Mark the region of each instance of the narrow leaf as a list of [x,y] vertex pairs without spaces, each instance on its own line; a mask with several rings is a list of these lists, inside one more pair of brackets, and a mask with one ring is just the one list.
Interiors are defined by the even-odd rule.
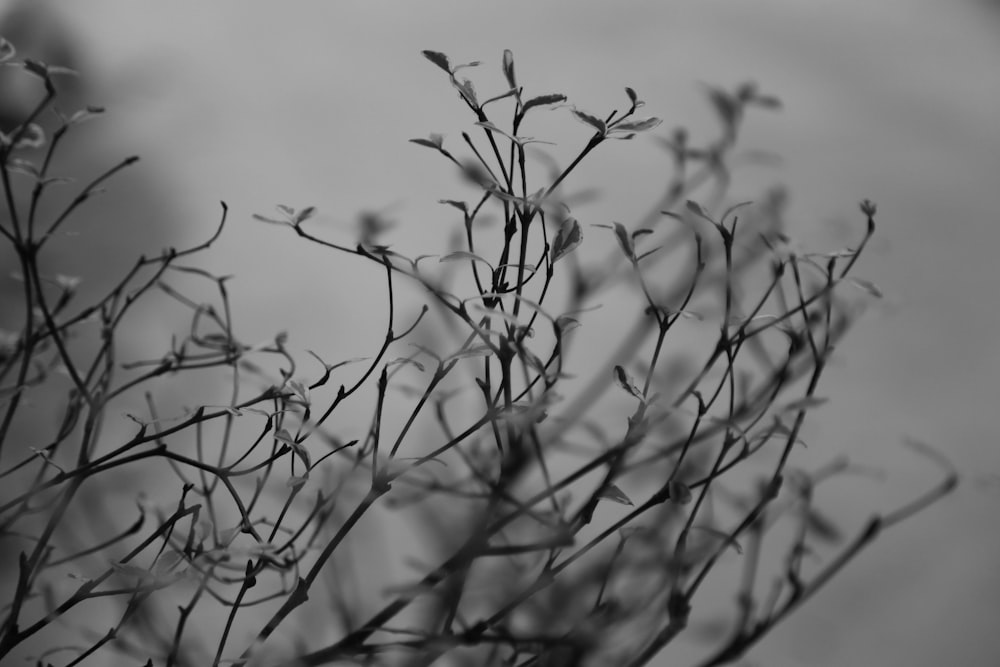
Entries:
[[6,39],[0,36],[0,62],[3,62],[14,57],[16,53],[14,46]]
[[868,280],[857,278],[848,278],[849,282],[856,287],[863,290],[876,298],[882,298],[884,295],[880,288],[872,282]]
[[708,97],[723,123],[726,127],[730,127],[734,125],[739,107],[739,103],[735,100],[726,92],[718,88],[712,87],[708,91]]
[[503,56],[503,62],[502,67],[504,75],[509,85],[512,89],[517,87],[514,66],[513,55],[511,49],[505,49]]
[[553,242],[550,253],[551,261],[553,263],[564,257],[574,250],[582,241],[582,233],[581,228],[578,222],[575,218],[569,217],[563,221],[557,234]]
[[23,65],[24,69],[30,73],[43,79],[47,78],[49,73],[49,69],[45,64],[30,58],[25,58]]
[[257,214],[252,214],[252,218],[259,221],[271,224],[286,226],[292,226],[288,221],[283,221],[270,218]]
[[419,371],[424,372],[425,368],[423,364],[413,359],[400,357],[388,362],[386,365],[387,368],[392,366],[399,365],[412,365],[416,367]]
[[291,476],[286,482],[286,486],[295,489],[302,487],[308,480],[308,476]]
[[742,555],[744,551],[742,547],[731,534],[709,526],[692,526],[692,529],[703,531],[717,537],[733,548],[738,554]]
[[450,74],[452,73],[449,60],[445,54],[431,50],[423,50],[422,53],[426,58]]
[[169,573],[184,561],[184,556],[175,550],[171,549],[162,554],[156,561],[153,567],[153,571],[156,575]]
[[293,224],[296,225],[300,224],[311,218],[315,214],[316,210],[315,206],[310,206],[301,210],[296,213],[293,220]]
[[697,202],[691,200],[687,200],[685,205],[688,210],[695,214],[704,218],[708,217],[702,208]]
[[780,99],[774,96],[766,95],[756,95],[752,98],[751,103],[758,107],[770,110],[778,110],[782,108],[782,103]]
[[803,411],[811,409],[827,403],[829,399],[824,397],[810,396],[806,396],[791,402],[782,407],[781,412]]
[[30,123],[21,133],[21,135],[14,148],[38,148],[43,146],[46,140],[44,131],[41,126],[35,123]]
[[521,138],[515,136],[501,129],[491,122],[487,121],[480,121],[475,124],[478,125],[488,130],[499,134],[517,143],[521,143]]
[[438,203],[448,205],[458,209],[467,215],[468,211],[466,202],[454,200],[439,200]]
[[556,325],[563,336],[570,331],[581,326],[579,321],[577,319],[567,316],[559,316],[556,321]]
[[598,494],[598,498],[608,500],[628,506],[633,506],[634,504],[626,494],[616,485],[611,484],[602,488]]
[[445,359],[444,361],[477,357],[489,356],[493,353],[493,349],[484,345],[480,346],[471,347],[453,354]]
[[615,379],[618,386],[631,395],[638,398],[641,397],[641,393],[632,381],[623,367],[617,364],[614,368]]
[[489,104],[515,95],[519,92],[515,89],[510,89],[510,90],[492,97],[483,102],[482,106],[484,107]]
[[824,542],[832,544],[836,544],[842,541],[843,537],[843,533],[833,521],[814,508],[809,508],[806,514],[806,520],[807,530],[816,538]]
[[548,94],[535,97],[526,101],[523,105],[521,113],[524,113],[532,107],[559,103],[564,103],[567,99],[565,95],[561,94]]
[[474,253],[466,251],[455,251],[439,259],[440,263],[461,260],[478,261],[484,263],[492,269],[492,264],[484,258]]
[[653,117],[624,121],[616,124],[611,128],[616,131],[624,131],[639,132],[649,130],[659,126],[662,122],[661,118]]
[[597,130],[597,132],[603,136],[607,134],[607,127],[605,122],[601,119],[597,117],[575,109],[572,110],[573,115],[579,120]]
[[465,79],[460,82],[454,80],[454,85],[459,91],[463,98],[471,105],[475,107],[479,106],[475,88],[470,79]]
[[228,547],[230,544],[242,530],[242,525],[239,524],[231,528],[223,531],[219,534],[219,544],[223,547]]
[[436,145],[431,141],[427,139],[419,138],[415,138],[408,141],[422,146],[434,149],[440,149],[440,146]]
[[307,469],[311,467],[311,458],[309,452],[302,443],[292,442],[291,446],[296,455],[300,458]]
[[293,391],[303,402],[308,403],[309,401],[309,389],[302,383],[291,379],[288,384]]
[[628,231],[622,223],[614,222],[614,227],[613,229],[617,240],[622,250],[628,259],[633,260],[635,257],[633,240]]
[[636,261],[637,263],[650,256],[656,252],[662,249],[662,246],[658,246],[654,248],[646,251],[636,257]]

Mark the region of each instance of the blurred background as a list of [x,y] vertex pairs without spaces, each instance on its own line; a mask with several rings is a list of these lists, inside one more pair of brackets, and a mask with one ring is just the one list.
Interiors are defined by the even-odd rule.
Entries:
[[[42,49],[65,48],[85,75],[73,92],[82,102],[110,107],[73,156],[81,166],[106,165],[133,153],[144,158],[88,218],[105,227],[95,245],[65,249],[86,281],[109,280],[98,269],[134,251],[207,238],[218,222],[220,199],[230,205],[230,227],[205,264],[238,278],[231,286],[238,327],[250,341],[287,329],[298,347],[329,351],[328,359],[368,355],[371,335],[381,335],[383,288],[370,267],[304,246],[289,231],[250,220],[280,204],[318,207],[320,222],[347,241],[359,211],[377,212],[399,223],[389,241],[408,256],[437,252],[455,220],[436,201],[469,195],[442,160],[406,140],[440,131],[455,140],[471,119],[442,74],[419,55],[421,48],[443,51],[455,62],[484,61],[474,76],[481,90],[503,90],[499,62],[505,47],[514,51],[519,78],[531,94],[562,92],[582,109],[601,115],[624,103],[623,86],[633,86],[647,103],[646,112],[664,119],[659,136],[682,124],[703,140],[715,127],[702,84],[731,86],[750,79],[784,102],[783,111],[750,116],[741,145],[775,152],[781,163],[736,173],[731,200],[757,199],[772,184],[789,187],[788,232],[816,250],[833,250],[858,238],[864,227],[856,202],[869,197],[879,204],[877,240],[856,273],[877,283],[885,295],[850,333],[827,377],[825,394],[834,400],[813,416],[806,435],[817,463],[842,455],[885,471],[884,481],[850,479],[827,487],[818,500],[833,518],[857,527],[870,512],[889,512],[935,482],[937,470],[899,445],[904,435],[929,443],[947,455],[964,476],[959,492],[883,537],[816,598],[747,655],[746,665],[992,665],[1000,658],[1000,518],[1000,428],[992,418],[998,396],[1000,308],[994,253],[1000,245],[1000,3],[977,0],[901,0],[801,3],[790,0],[476,3],[440,2],[135,2],[92,0],[86,3],[0,2],[0,12],[31,4],[31,20],[19,29]],[[587,224],[638,219],[662,187],[667,156],[649,137],[605,146],[574,176],[577,187],[600,185],[600,198],[576,214]],[[563,109],[566,151],[588,138]],[[125,232],[110,231],[111,215],[133,221]]]

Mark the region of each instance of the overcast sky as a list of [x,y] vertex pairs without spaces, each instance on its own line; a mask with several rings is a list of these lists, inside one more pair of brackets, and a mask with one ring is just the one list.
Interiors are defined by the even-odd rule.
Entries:
[[[188,239],[201,235],[216,222],[220,198],[231,205],[233,226],[216,256],[219,272],[238,275],[234,300],[259,336],[288,327],[303,347],[364,346],[364,328],[352,334],[345,320],[365,321],[370,312],[349,301],[359,290],[357,268],[302,248],[286,231],[250,222],[250,213],[270,211],[274,204],[316,205],[331,228],[346,227],[360,209],[385,210],[400,223],[392,242],[411,256],[433,251],[447,224],[436,201],[463,193],[447,166],[407,140],[436,131],[456,138],[471,122],[441,73],[418,55],[421,49],[443,50],[456,61],[482,60],[479,88],[501,90],[500,57],[506,47],[515,53],[519,77],[532,93],[564,92],[581,108],[602,114],[623,103],[622,86],[638,89],[650,113],[665,118],[661,134],[682,123],[704,138],[712,126],[700,86],[753,80],[783,100],[784,110],[749,121],[744,144],[781,154],[782,164],[736,178],[733,200],[755,198],[772,183],[789,185],[791,232],[811,244],[843,244],[845,229],[862,230],[856,202],[867,197],[879,203],[879,241],[858,270],[887,294],[846,341],[828,387],[834,402],[812,424],[811,438],[831,459],[838,453],[887,469],[888,481],[822,500],[837,515],[859,520],[867,508],[889,510],[934,480],[933,473],[898,446],[902,436],[917,437],[945,451],[968,478],[958,494],[885,538],[747,659],[759,665],[977,665],[1000,653],[995,627],[1000,614],[1000,535],[996,518],[1000,495],[1000,433],[995,420],[1000,358],[995,341],[1000,324],[995,253],[1000,246],[1000,131],[1000,14],[985,2],[920,0],[797,2],[791,0],[583,2],[162,2],[95,1],[62,4],[56,11],[81,45],[98,82],[90,102],[110,105],[118,124],[106,132],[108,153],[141,153],[145,172],[167,195],[153,215]],[[657,189],[665,164],[653,142],[639,141],[612,146],[578,174],[578,186],[602,184],[602,200],[583,211],[591,222],[636,219]],[[300,296],[315,289],[329,308],[302,310]],[[560,142],[586,141],[586,130],[567,123]]]

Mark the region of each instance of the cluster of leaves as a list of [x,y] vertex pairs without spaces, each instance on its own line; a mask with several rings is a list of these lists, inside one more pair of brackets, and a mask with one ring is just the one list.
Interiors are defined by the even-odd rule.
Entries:
[[[687,628],[696,595],[728,554],[738,554],[743,573],[734,613],[701,665],[731,663],[808,598],[882,530],[911,516],[954,486],[953,475],[913,503],[872,520],[831,559],[806,567],[805,558],[818,543],[838,541],[840,532],[812,504],[814,486],[849,467],[842,462],[812,473],[790,468],[807,411],[823,403],[817,385],[833,350],[856,316],[855,300],[841,289],[874,230],[875,205],[861,204],[867,227],[856,247],[826,254],[802,253],[782,233],[778,198],[754,206],[725,204],[730,159],[745,111],[778,104],[751,86],[709,92],[722,132],[705,146],[693,147],[680,129],[665,142],[675,169],[648,221],[602,225],[587,240],[607,248],[595,263],[581,258],[584,225],[572,214],[564,184],[580,162],[609,139],[626,139],[657,128],[660,119],[636,116],[644,102],[628,87],[626,110],[599,115],[569,108],[590,134],[569,164],[550,173],[535,167],[521,126],[538,113],[567,105],[564,94],[524,95],[509,50],[503,54],[503,92],[483,100],[471,82],[440,52],[423,54],[444,72],[473,116],[478,139],[463,131],[461,146],[447,146],[442,134],[412,141],[445,157],[476,189],[476,201],[442,200],[462,217],[461,243],[443,256],[408,258],[382,242],[385,226],[374,216],[363,218],[358,243],[340,243],[313,230],[314,210],[280,206],[278,216],[257,219],[291,228],[304,240],[379,267],[388,293],[385,333],[370,357],[300,368],[284,333],[263,344],[242,343],[233,328],[225,278],[180,262],[211,245],[221,232],[197,247],[144,259],[93,306],[76,309],[72,281],[47,279],[39,265],[47,241],[122,163],[83,188],[57,220],[36,220],[34,204],[55,181],[47,168],[63,134],[86,115],[65,117],[49,142],[33,128],[54,101],[53,72],[38,63],[17,63],[10,49],[6,59],[42,80],[47,94],[0,148],[7,213],[1,233],[22,264],[23,318],[19,330],[5,333],[0,364],[1,541],[19,551],[15,581],[5,583],[0,658],[76,610],[120,600],[112,629],[75,628],[87,646],[53,648],[38,659],[44,665],[67,651],[74,666],[101,652],[117,652],[150,665],[257,664],[320,665],[344,661],[516,665],[647,664]],[[340,556],[350,536],[377,509],[411,511],[435,561],[418,563],[415,581],[386,590],[374,612],[365,617],[342,583],[353,576]],[[86,483],[98,485],[122,469],[149,471],[159,465],[179,490],[171,505],[146,501],[135,524],[75,548],[65,538]],[[160,358],[124,364],[117,357],[123,325],[136,303],[160,295],[191,311],[191,328]],[[152,382],[177,381],[212,368],[232,388],[221,406],[200,405],[176,419],[160,417]],[[577,345],[578,329],[602,326],[596,304],[617,288],[638,295],[633,319],[610,330],[625,333],[604,359]],[[68,377],[64,408],[52,434],[15,428],[22,403]],[[763,543],[781,521],[796,526],[780,575],[761,598],[759,569]],[[144,393],[148,414],[135,416],[129,436],[106,435],[110,404],[122,396]],[[422,285],[430,303],[402,326],[396,280]],[[456,343],[445,352],[414,342],[433,308]],[[708,337],[704,352],[672,350],[667,336],[689,324]],[[364,432],[345,434],[336,419],[370,398],[372,415]],[[330,614],[324,634],[294,632],[318,601]],[[214,304],[187,296],[175,283],[192,277],[213,287]],[[745,489],[724,484],[754,461],[768,468]],[[212,637],[192,620],[204,609],[226,621]],[[95,323],[101,332],[95,345],[71,345],[76,334]],[[500,232],[483,222],[488,212],[502,216]],[[24,207],[15,177],[30,185]],[[594,377],[580,383],[572,376],[590,369]],[[242,645],[243,627],[260,622]]]

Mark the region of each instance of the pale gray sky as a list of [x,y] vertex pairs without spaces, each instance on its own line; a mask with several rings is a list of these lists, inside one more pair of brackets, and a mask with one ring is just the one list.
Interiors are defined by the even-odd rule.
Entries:
[[[849,336],[827,386],[834,403],[817,414],[810,436],[817,462],[840,453],[887,470],[888,480],[835,487],[821,499],[834,515],[860,521],[868,510],[890,510],[934,480],[923,463],[898,446],[905,434],[944,450],[967,477],[958,495],[884,537],[823,593],[761,645],[746,665],[983,665],[1000,653],[995,627],[1000,614],[1000,537],[995,516],[1000,497],[1000,431],[994,419],[1000,364],[995,344],[1000,321],[994,253],[1000,246],[997,179],[1000,169],[1000,77],[1000,18],[983,3],[903,0],[800,3],[792,0],[584,2],[298,2],[294,3],[96,0],[59,5],[58,12],[77,35],[102,86],[95,92],[119,120],[106,129],[109,153],[141,153],[145,170],[167,190],[168,208],[150,212],[190,238],[214,226],[220,198],[230,203],[232,225],[216,257],[218,272],[238,275],[234,297],[245,327],[263,337],[277,328],[289,328],[302,348],[340,346],[355,357],[381,321],[357,302],[359,268],[301,246],[287,231],[250,222],[250,213],[270,211],[275,203],[319,206],[323,218],[346,227],[358,210],[387,208],[400,225],[393,243],[410,256],[432,251],[449,223],[436,201],[463,193],[446,164],[406,140],[438,131],[456,139],[471,122],[441,73],[419,56],[420,49],[444,50],[456,61],[483,60],[475,79],[500,91],[500,57],[505,47],[514,51],[520,80],[534,93],[562,92],[583,108],[602,113],[623,102],[622,86],[635,87],[667,129],[683,123],[704,137],[711,125],[699,84],[754,80],[786,104],[779,114],[759,114],[746,128],[744,146],[776,151],[784,163],[736,178],[733,200],[756,197],[770,183],[790,186],[792,233],[813,245],[843,243],[843,220],[862,230],[856,202],[867,197],[879,203],[879,242],[858,270],[887,294]],[[635,219],[662,177],[661,155],[650,141],[611,145],[576,176],[579,186],[602,184],[603,198],[584,212],[590,223]],[[555,129],[564,150],[585,139],[585,131],[568,122]],[[319,294],[327,310],[301,309],[303,294]]]

